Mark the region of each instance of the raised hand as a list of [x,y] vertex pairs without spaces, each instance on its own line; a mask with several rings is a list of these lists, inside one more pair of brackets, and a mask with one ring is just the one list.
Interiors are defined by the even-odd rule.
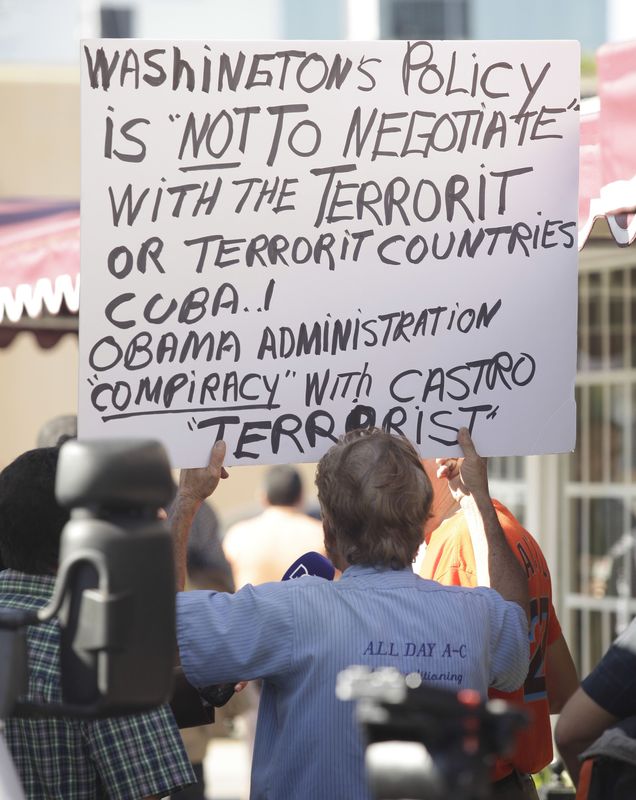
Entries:
[[178,493],[182,498],[202,502],[214,492],[220,480],[228,477],[228,473],[223,466],[226,450],[226,444],[222,441],[218,441],[212,448],[209,462],[207,467],[183,469],[180,474]]
[[464,427],[458,431],[458,441],[464,453],[464,458],[440,458],[436,460],[438,477],[448,479],[449,488],[455,499],[460,502],[465,497],[472,495],[488,495],[489,490],[488,485],[487,460],[478,455],[468,429]]

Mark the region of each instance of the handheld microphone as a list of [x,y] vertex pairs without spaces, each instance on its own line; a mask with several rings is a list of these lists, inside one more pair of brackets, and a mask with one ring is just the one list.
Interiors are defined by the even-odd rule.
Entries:
[[332,563],[325,557],[314,551],[310,551],[298,558],[285,572],[281,580],[284,581],[300,578],[306,576],[315,576],[323,578],[329,581],[333,580],[335,573],[335,569]]
[[[325,557],[314,551],[310,551],[298,558],[286,571],[281,580],[284,581],[301,578],[308,575],[321,577],[329,581],[333,580],[335,573],[335,569],[332,563]],[[202,697],[210,704],[219,707],[225,704],[234,693],[234,684],[228,683],[219,685],[210,686],[198,690]]]

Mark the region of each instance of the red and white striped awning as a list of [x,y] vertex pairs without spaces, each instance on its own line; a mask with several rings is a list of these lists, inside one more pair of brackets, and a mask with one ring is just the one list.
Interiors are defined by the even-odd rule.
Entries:
[[45,315],[76,314],[79,307],[79,202],[23,200],[0,200],[0,324],[17,324],[25,317],[35,319]]
[[[64,331],[74,329],[74,325],[64,325],[61,316],[70,321],[79,309],[79,280],[80,258],[79,233],[79,203],[25,200],[0,201],[0,346],[8,342],[18,329],[57,330],[51,343]],[[579,210],[579,250],[583,247],[597,218],[605,217],[616,243],[624,247],[636,239],[636,42],[603,46],[597,53],[598,75],[598,97],[582,102],[581,121]],[[34,325],[44,317],[44,325]]]
[[582,103],[581,118],[578,248],[583,247],[597,218],[606,217],[612,235],[619,246],[629,245],[636,237],[636,137],[636,42],[604,45],[597,53],[598,97]]

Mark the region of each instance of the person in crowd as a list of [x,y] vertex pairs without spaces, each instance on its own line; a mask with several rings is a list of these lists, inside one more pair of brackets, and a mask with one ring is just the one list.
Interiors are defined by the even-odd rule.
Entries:
[[[552,761],[553,753],[550,715],[559,713],[578,685],[577,673],[552,603],[552,590],[550,574],[545,558],[536,540],[523,528],[510,511],[494,499],[492,504],[510,549],[522,567],[527,584],[530,604],[530,655],[528,675],[522,687],[510,693],[491,690],[490,694],[521,706],[529,714],[530,724],[518,736],[514,753],[509,757],[498,759],[493,772],[493,798],[509,800],[528,798],[539,800],[531,774],[539,772]],[[426,551],[420,569],[420,576],[448,585],[468,587],[489,586],[499,591],[499,571],[490,574],[485,544],[479,524],[475,528],[473,503],[458,475],[458,464],[454,458],[425,462],[425,467],[434,487],[433,510],[425,526]]]
[[[5,737],[27,797],[66,800],[77,798],[158,798],[194,782],[194,777],[170,709],[162,707],[149,712],[98,720],[86,720],[49,717],[36,719],[11,717],[6,720]],[[70,513],[58,505],[54,492],[58,448],[39,448],[22,454],[0,473],[0,556],[6,568],[0,575],[0,608],[34,610],[47,605],[53,593],[61,534]],[[22,700],[40,703],[58,703],[62,701],[59,667],[60,637],[57,622],[51,621],[28,628],[27,641],[29,672],[27,693]]]
[[[633,620],[616,640],[589,676],[584,679],[581,685],[568,701],[562,711],[555,730],[556,743],[574,783],[578,784],[581,765],[579,758],[588,747],[606,731],[625,719],[636,717],[636,620]],[[636,726],[632,720],[629,738],[636,736]]]
[[255,585],[267,582],[280,580],[289,565],[306,552],[315,551],[324,554],[322,525],[303,511],[303,488],[301,476],[297,469],[290,465],[277,465],[269,468],[265,474],[261,501],[266,508],[260,515],[239,522],[229,528],[223,539],[223,549],[232,569],[237,589],[249,583]]
[[[177,599],[177,635],[181,666],[194,687],[243,679],[263,679],[263,685],[251,779],[251,798],[356,800],[371,797],[364,776],[363,746],[356,726],[353,704],[337,700],[335,693],[337,674],[354,663],[376,668],[392,666],[404,674],[419,672],[425,683],[450,689],[471,688],[485,695],[489,686],[512,692],[524,682],[528,665],[527,580],[507,545],[488,495],[485,472],[473,447],[462,465],[462,478],[482,521],[491,552],[491,569],[502,569],[501,590],[446,587],[415,575],[411,566],[421,542],[423,526],[430,509],[432,488],[415,450],[407,440],[375,429],[351,432],[339,440],[319,462],[316,478],[327,554],[343,573],[339,582],[308,576],[299,580],[244,587],[234,595],[208,592],[179,592]],[[208,467],[181,471],[173,532],[178,589],[183,587],[187,530],[200,503],[213,492],[223,474],[224,442],[217,442],[212,449]],[[470,444],[468,430],[462,429],[460,442]]]

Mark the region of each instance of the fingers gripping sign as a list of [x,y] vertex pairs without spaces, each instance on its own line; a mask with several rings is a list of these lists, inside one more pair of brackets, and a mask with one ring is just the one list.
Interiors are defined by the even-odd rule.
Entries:
[[478,455],[468,429],[464,427],[458,431],[458,441],[464,454],[464,458],[440,458],[436,460],[438,467],[437,471],[438,477],[444,477],[448,480],[450,489],[455,499],[460,500],[464,497],[471,495],[488,494],[487,460]]
[[217,441],[212,448],[208,465],[200,468],[181,469],[179,485],[179,495],[184,498],[188,498],[201,502],[210,496],[216,489],[220,480],[228,477],[228,473],[223,466],[226,450],[226,444],[222,441]]

